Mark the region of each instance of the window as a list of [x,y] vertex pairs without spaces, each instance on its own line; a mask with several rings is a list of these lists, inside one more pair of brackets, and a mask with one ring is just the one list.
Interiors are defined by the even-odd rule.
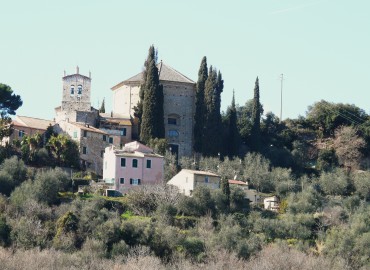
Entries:
[[147,160],[146,163],[146,168],[151,168],[151,160]]
[[126,136],[126,128],[122,128],[120,132],[121,137],[122,136]]
[[73,138],[77,138],[77,131],[74,131],[73,134]]
[[87,147],[84,146],[82,150],[83,150],[83,154],[87,154]]
[[109,143],[112,144],[113,144],[113,137],[109,137]]
[[138,160],[137,159],[133,159],[132,162],[132,166],[133,168],[137,168],[138,166]]
[[130,180],[130,184],[133,185],[140,185],[141,184],[140,179],[135,179],[131,178]]
[[209,183],[209,179],[208,176],[205,176],[205,183]]
[[170,118],[169,116],[168,120],[168,124],[171,125],[177,125],[177,119],[175,118]]
[[75,90],[74,85],[71,85],[70,90],[70,95],[73,96],[74,94],[74,88]]
[[83,137],[87,137],[87,131],[85,129],[83,132]]
[[178,131],[176,130],[169,130],[168,132],[168,136],[171,137],[178,137],[179,135]]
[[101,158],[105,157],[104,156],[104,151],[105,150],[101,151]]
[[107,140],[106,135],[103,135],[103,141],[106,141]]
[[82,93],[82,85],[78,85],[78,93],[76,93],[80,96]]
[[124,184],[124,178],[120,178],[120,184]]
[[25,131],[23,130],[19,130],[18,135],[18,137],[22,138],[25,134]]
[[126,167],[126,158],[121,158],[121,167]]

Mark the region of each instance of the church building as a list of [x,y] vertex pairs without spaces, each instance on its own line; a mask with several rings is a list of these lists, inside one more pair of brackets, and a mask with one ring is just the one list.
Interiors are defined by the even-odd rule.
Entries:
[[[171,67],[165,64],[161,61],[157,66],[159,73],[159,78],[160,82],[163,86],[164,98],[164,116],[165,132],[171,151],[179,156],[192,156],[193,134],[193,121],[195,110],[195,99],[196,83],[187,77]],[[122,115],[128,118],[134,119],[134,107],[139,103],[139,99],[140,86],[143,78],[143,72],[140,73],[117,84],[111,88],[113,92],[113,113]],[[137,128],[133,127],[133,137],[137,136]]]

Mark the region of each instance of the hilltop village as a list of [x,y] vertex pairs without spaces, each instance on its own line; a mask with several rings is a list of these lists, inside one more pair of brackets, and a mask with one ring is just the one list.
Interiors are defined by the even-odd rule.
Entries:
[[282,120],[271,112],[265,112],[260,101],[259,77],[255,81],[252,98],[242,105],[236,104],[234,96],[226,112],[219,111],[224,84],[220,70],[208,65],[206,56],[202,59],[196,82],[156,58],[156,50],[151,46],[142,72],[120,82],[112,83],[113,107],[112,112],[106,112],[104,102],[99,109],[91,105],[92,74],[80,74],[79,68],[72,74],[64,74],[61,85],[62,99],[51,120],[15,115],[23,100],[8,86],[0,83],[0,103],[2,110],[0,129],[1,144],[0,149],[0,262],[5,269],[268,269],[368,269],[370,265],[369,255],[370,231],[370,116],[356,105],[319,101],[309,107],[306,117]]

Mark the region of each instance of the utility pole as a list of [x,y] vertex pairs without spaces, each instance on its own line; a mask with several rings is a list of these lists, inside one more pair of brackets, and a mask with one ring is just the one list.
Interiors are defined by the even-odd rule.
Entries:
[[284,77],[283,72],[280,76],[281,84],[281,100],[280,104],[281,102],[280,106],[281,104],[280,113],[280,123],[282,120],[282,105],[283,101],[282,101],[283,85],[283,79],[284,81],[283,75]]

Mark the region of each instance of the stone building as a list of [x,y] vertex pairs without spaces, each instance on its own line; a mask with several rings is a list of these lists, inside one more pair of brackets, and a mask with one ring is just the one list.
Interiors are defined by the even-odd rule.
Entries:
[[[172,152],[177,154],[179,158],[180,156],[192,156],[193,134],[193,119],[195,111],[195,92],[196,86],[195,82],[161,61],[157,66],[158,67],[160,84],[163,84],[164,100],[164,120],[166,136]],[[113,91],[113,112],[124,116],[128,118],[134,118],[134,108],[137,104],[139,100],[139,92],[143,74],[142,72],[134,76],[117,84],[111,88]],[[133,128],[133,138],[137,137],[135,126]]]
[[17,115],[12,121],[13,128],[13,132],[10,136],[3,139],[2,144],[5,145],[6,143],[10,143],[15,140],[22,140],[25,135],[30,136],[37,134],[37,133],[41,135],[44,134],[48,127],[49,125],[54,126],[55,122],[51,120],[48,120],[37,118],[25,116],[21,116]]
[[68,75],[64,74],[64,77],[62,78],[63,84],[62,101],[62,105],[55,109],[56,115],[55,120],[57,123],[61,121],[72,122],[78,122],[96,126],[99,113],[97,109],[93,108],[91,105],[91,73],[89,77],[79,74],[79,69],[77,66],[76,70],[76,74]]
[[91,73],[89,77],[79,74],[78,66],[75,74],[69,75],[64,74],[63,80],[62,100],[62,104],[55,109],[56,115],[54,129],[57,133],[62,133],[67,134],[79,144],[80,156],[82,168],[96,172],[99,176],[103,174],[103,157],[105,148],[111,144],[120,147],[126,142],[131,140],[131,123],[130,118],[123,118],[119,115],[100,115],[98,110],[91,106]]

